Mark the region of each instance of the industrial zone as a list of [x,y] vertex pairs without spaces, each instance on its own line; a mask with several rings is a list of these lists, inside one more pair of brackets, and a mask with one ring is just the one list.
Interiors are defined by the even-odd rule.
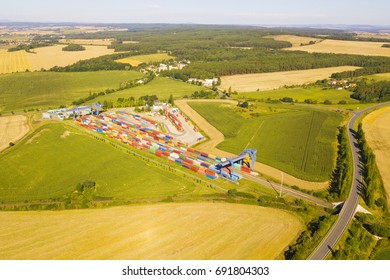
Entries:
[[224,179],[236,184],[242,177],[242,172],[254,175],[258,175],[252,169],[256,161],[256,150],[250,149],[246,149],[237,156],[233,158],[224,158],[195,149],[191,147],[205,139],[196,126],[177,108],[172,108],[169,103],[158,108],[162,114],[158,112],[142,113],[134,111],[134,108],[123,108],[119,111],[114,111],[102,112],[102,107],[98,102],[90,106],[56,109],[43,113],[43,118],[61,120],[72,118],[80,126],[135,148],[175,163],[180,166],[202,175],[213,180],[220,178]]

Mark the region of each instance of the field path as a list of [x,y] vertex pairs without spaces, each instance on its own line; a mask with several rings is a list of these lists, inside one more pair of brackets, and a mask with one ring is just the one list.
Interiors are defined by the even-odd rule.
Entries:
[[367,115],[363,120],[363,129],[365,132],[367,141],[370,147],[372,148],[376,158],[377,165],[384,183],[386,194],[388,204],[390,205],[390,160],[389,162],[390,154],[390,129],[389,125],[390,119],[390,107],[386,107],[377,110]]
[[8,147],[10,142],[14,142],[19,140],[27,134],[29,130],[28,121],[27,117],[23,115],[17,115],[13,116],[0,117],[0,152]]
[[[217,149],[216,146],[220,143],[224,141],[224,135],[188,105],[188,102],[223,103],[237,104],[237,101],[229,100],[215,100],[217,99],[209,100],[210,99],[200,100],[176,100],[175,103],[190,119],[194,121],[197,125],[210,139],[198,146],[199,149],[209,153],[216,154],[221,157],[231,157],[235,156],[234,154]],[[292,186],[295,185],[303,189],[312,190],[319,190],[327,188],[329,183],[327,182],[311,182],[300,179],[285,173],[284,178],[285,183]],[[254,170],[258,172],[279,180],[281,176],[281,171],[273,167],[257,162],[255,164]]]

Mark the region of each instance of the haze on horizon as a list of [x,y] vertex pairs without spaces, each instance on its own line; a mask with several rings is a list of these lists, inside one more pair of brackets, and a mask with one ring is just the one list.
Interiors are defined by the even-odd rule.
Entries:
[[290,25],[329,24],[390,25],[389,13],[390,9],[390,0],[374,0],[370,1],[362,0],[321,0],[317,1],[307,0],[269,0],[265,1],[245,0],[236,1],[224,0],[205,1],[153,0],[138,1],[118,0],[69,0],[65,1],[51,0],[20,0],[3,2],[0,12],[0,19],[9,21],[22,22],[50,22],[109,23],[187,23],[210,24]]

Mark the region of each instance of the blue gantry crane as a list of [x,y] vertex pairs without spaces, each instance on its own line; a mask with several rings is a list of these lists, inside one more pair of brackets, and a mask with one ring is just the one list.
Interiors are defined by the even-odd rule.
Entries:
[[[240,153],[237,157],[233,158],[226,158],[226,161],[218,163],[214,166],[217,172],[220,176],[234,181],[239,179],[240,177],[238,174],[234,173],[234,165],[237,164],[242,165],[240,166],[245,166],[251,169],[253,168],[256,161],[256,157],[257,151],[253,149],[246,149]],[[229,170],[229,172],[223,171],[223,167]],[[250,157],[251,161],[249,159]]]

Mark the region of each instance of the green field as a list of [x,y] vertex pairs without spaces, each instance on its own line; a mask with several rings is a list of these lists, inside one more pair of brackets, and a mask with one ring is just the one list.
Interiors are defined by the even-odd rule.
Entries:
[[36,108],[46,109],[51,106],[56,107],[63,105],[70,105],[72,101],[82,98],[87,97],[90,92],[97,92],[102,91],[108,88],[118,88],[121,83],[133,80],[142,77],[142,74],[134,71],[102,71],[100,72],[59,73],[53,72],[38,72],[24,73],[4,74],[0,75],[0,111],[23,110],[23,109]]
[[[128,154],[114,148],[110,145],[97,140],[79,130],[60,123],[51,123],[43,126],[12,148],[0,154],[0,203],[30,201],[44,199],[57,198],[74,191],[77,184],[91,179],[97,183],[97,195],[117,199],[138,199],[145,198],[150,199],[192,193],[196,187],[194,183],[185,179],[180,175],[176,175],[146,162],[139,158]],[[201,191],[201,187],[197,187],[197,192]]]
[[384,249],[380,251],[375,255],[374,260],[390,260],[390,249]]
[[155,54],[143,55],[133,56],[117,60],[115,61],[123,63],[127,63],[135,67],[143,63],[147,63],[158,62],[165,60],[173,59],[176,58],[165,53],[159,53]]
[[[326,181],[330,177],[336,152],[336,140],[337,128],[343,120],[344,116],[336,112],[319,110],[288,105],[274,105],[257,103],[252,112],[248,111],[244,113],[238,112],[236,107],[232,105],[211,103],[198,103],[194,102],[188,104],[225,135],[225,141],[217,145],[220,149],[237,154],[247,147],[257,149],[258,161],[279,169],[299,178],[312,181]],[[253,117],[247,113],[257,114]]]
[[390,73],[383,73],[379,74],[376,74],[363,77],[366,78],[370,80],[372,80],[372,79],[376,81],[386,80],[386,81],[390,80]]
[[267,100],[268,98],[273,100],[277,100],[281,99],[285,97],[289,97],[299,102],[303,102],[307,99],[317,100],[318,103],[322,103],[326,100],[328,100],[335,104],[344,99],[348,103],[358,103],[358,101],[354,99],[350,98],[351,92],[347,90],[342,90],[328,89],[324,90],[319,87],[312,87],[306,88],[298,87],[296,88],[292,88],[286,89],[286,88],[267,91],[256,92],[242,93],[239,94],[239,98],[251,98]]
[[155,95],[162,100],[164,99],[168,99],[171,94],[172,94],[174,98],[180,98],[186,95],[190,96],[192,94],[196,91],[199,91],[206,88],[187,83],[172,80],[172,79],[160,77],[157,77],[148,84],[113,93],[109,95],[99,97],[93,101],[103,102],[104,100],[116,102],[118,98],[127,98],[131,97],[138,98],[141,96],[150,95]]

